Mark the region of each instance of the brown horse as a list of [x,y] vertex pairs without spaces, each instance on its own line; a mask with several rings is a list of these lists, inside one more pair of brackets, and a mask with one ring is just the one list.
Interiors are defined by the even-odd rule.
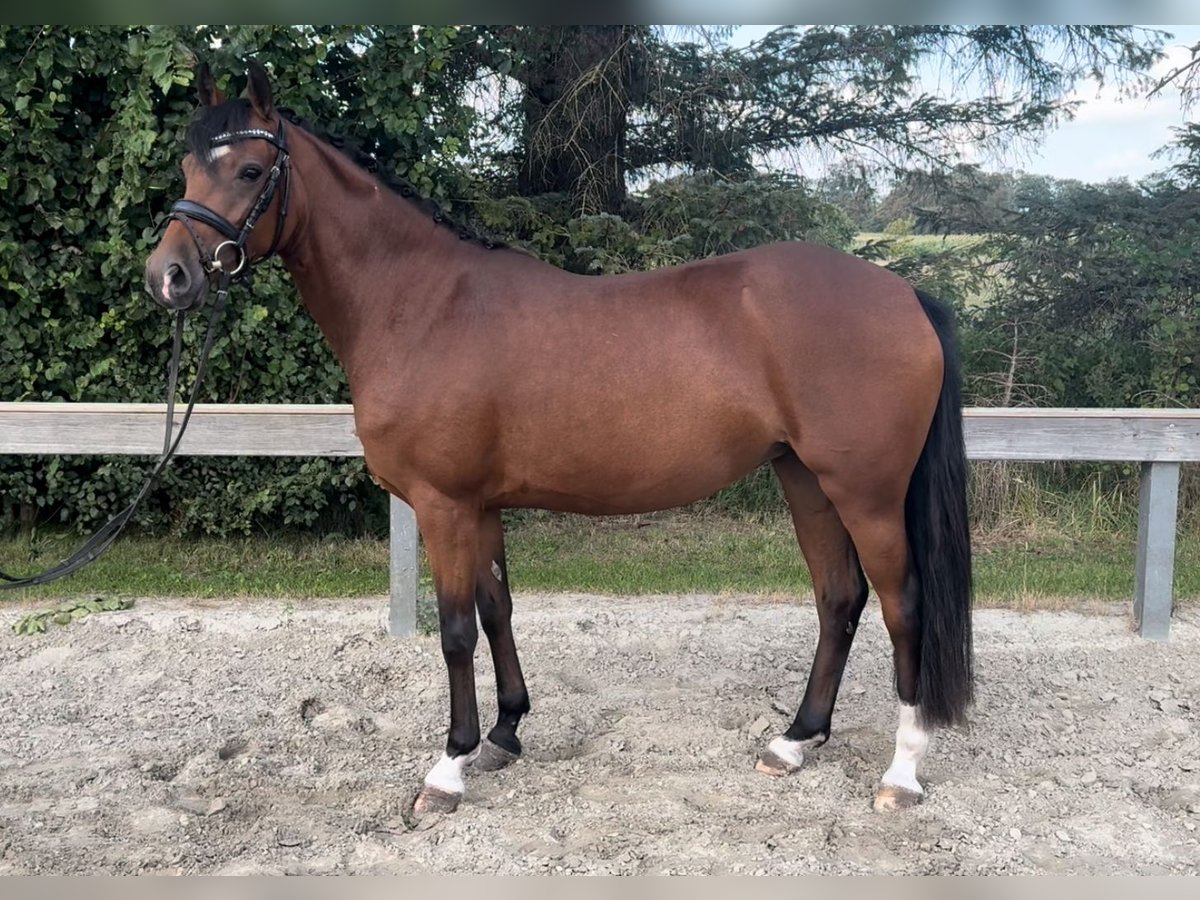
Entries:
[[[265,69],[251,63],[247,99],[226,100],[204,68],[184,166],[187,192],[145,270],[148,290],[171,310],[195,308],[217,275],[278,252],[347,374],[366,463],[379,484],[414,507],[432,569],[450,688],[450,726],[445,754],[426,777],[415,811],[454,810],[464,793],[464,770],[503,766],[521,753],[516,727],[530,706],[514,642],[501,509],[535,507],[589,514],[628,514],[681,506],[706,497],[769,461],[780,479],[814,584],[820,627],[810,678],[793,725],[764,749],[756,767],[771,776],[795,772],[807,750],[826,742],[842,672],[872,583],[892,642],[900,716],[895,755],[874,799],[878,810],[908,806],[924,795],[916,774],[932,726],[961,722],[971,698],[971,580],[960,397],[950,318],[942,307],[881,267],[822,246],[783,243],[646,273],[601,277],[570,274],[520,252],[466,238],[405,189],[399,192],[275,110]],[[495,660],[498,722],[481,743],[473,665],[477,611]]]

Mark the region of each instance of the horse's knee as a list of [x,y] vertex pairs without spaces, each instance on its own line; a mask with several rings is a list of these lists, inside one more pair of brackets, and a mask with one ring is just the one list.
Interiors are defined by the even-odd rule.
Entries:
[[440,624],[440,638],[444,657],[449,661],[465,658],[470,659],[474,652],[478,641],[478,631],[473,607],[470,615],[459,614],[442,617]]

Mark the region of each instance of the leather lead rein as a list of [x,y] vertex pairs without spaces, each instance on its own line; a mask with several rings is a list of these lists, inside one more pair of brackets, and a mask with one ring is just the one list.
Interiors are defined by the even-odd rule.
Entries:
[[[197,364],[195,377],[178,433],[172,438],[177,385],[182,354],[182,342],[185,312],[177,311],[174,326],[172,352],[169,366],[166,419],[162,453],[142,487],[132,501],[97,531],[74,553],[51,568],[30,576],[15,576],[0,570],[0,591],[31,587],[49,583],[72,573],[94,561],[113,545],[177,451],[195,406],[218,325],[224,313],[230,287],[234,282],[248,277],[252,267],[275,255],[282,237],[290,196],[290,160],[281,117],[278,134],[256,129],[225,133],[213,139],[212,146],[220,146],[250,139],[264,139],[276,146],[277,156],[266,183],[240,229],[206,206],[186,199],[177,201],[159,224],[160,229],[171,220],[179,221],[186,229],[196,245],[202,265],[209,275],[219,273],[217,290]],[[245,245],[258,220],[269,206],[281,181],[283,185],[273,241],[265,255],[253,260],[246,259]],[[209,254],[191,222],[206,224],[227,239]],[[228,270],[219,259],[224,247],[232,247],[237,253],[237,266]]]

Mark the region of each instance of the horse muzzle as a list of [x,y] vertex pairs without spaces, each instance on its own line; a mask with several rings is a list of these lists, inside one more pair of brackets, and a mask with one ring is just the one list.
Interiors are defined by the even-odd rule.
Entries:
[[157,304],[171,311],[192,311],[201,307],[206,299],[209,288],[208,278],[198,265],[173,260],[160,267],[149,263],[146,268],[145,283],[146,290]]

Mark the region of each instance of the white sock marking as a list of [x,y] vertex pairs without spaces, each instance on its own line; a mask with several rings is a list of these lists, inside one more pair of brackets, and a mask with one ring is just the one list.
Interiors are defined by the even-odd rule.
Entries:
[[784,762],[797,767],[802,767],[804,760],[804,750],[813,748],[821,743],[821,738],[816,738],[798,741],[790,740],[781,736],[773,739],[768,746],[768,750]]
[[461,796],[465,791],[465,783],[462,772],[478,757],[482,744],[468,754],[453,758],[444,753],[439,761],[427,775],[424,782],[426,786],[447,793]]
[[891,765],[881,778],[883,784],[920,794],[924,792],[916,776],[916,771],[928,748],[929,734],[918,723],[916,706],[899,704],[899,725],[897,730],[895,752]]

